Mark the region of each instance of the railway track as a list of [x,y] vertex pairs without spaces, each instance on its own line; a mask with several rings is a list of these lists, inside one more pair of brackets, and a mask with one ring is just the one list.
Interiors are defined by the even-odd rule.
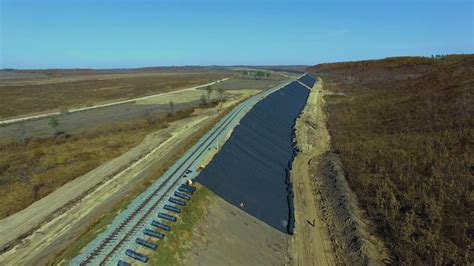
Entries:
[[[115,240],[115,238],[138,214],[143,211],[144,207],[148,204],[152,204],[148,210],[142,216],[135,225],[133,225],[127,233],[99,263],[100,265],[104,265],[108,258],[122,246],[124,242],[128,240],[133,233],[137,231],[136,228],[145,221],[149,214],[155,210],[156,205],[161,202],[168,192],[172,191],[175,185],[180,182],[180,177],[184,174],[186,170],[182,170],[182,168],[186,163],[191,165],[198,159],[196,158],[190,162],[186,161],[181,163],[177,169],[172,172],[171,176],[166,179],[163,185],[165,186],[170,182],[174,183],[165,190],[167,191],[160,191],[161,187],[157,189],[150,195],[128,216],[126,220],[121,223],[105,240],[101,242],[99,246],[80,264],[82,265],[86,265],[92,261],[111,241]],[[218,138],[220,133],[224,130],[243,108],[244,107],[240,107],[239,112],[235,112],[225,119],[224,124],[221,125],[217,132],[208,136],[204,142],[200,143],[199,147],[192,152],[191,157],[200,151],[198,156],[203,154],[206,149],[200,150],[204,146],[208,147]],[[158,200],[151,203],[151,200],[160,192],[162,192]],[[183,171],[178,174],[179,170]]]
[[[228,114],[220,121],[205,135],[179,160],[161,177],[148,189],[140,195],[124,210],[117,216],[107,230],[101,234],[85,248],[82,253],[71,261],[71,265],[116,265],[121,258],[125,258],[124,250],[128,247],[133,247],[133,239],[140,233],[147,223],[166,201],[167,198],[172,195],[182,181],[196,175],[196,171],[191,170],[197,168],[200,162],[206,154],[209,148],[213,146],[215,142],[225,137],[225,133],[236,125],[245,114],[245,110],[250,108],[257,103],[264,97],[282,88],[295,81],[291,81],[283,85],[264,92],[254,96],[242,103]],[[190,171],[192,171],[192,176],[183,177]]]

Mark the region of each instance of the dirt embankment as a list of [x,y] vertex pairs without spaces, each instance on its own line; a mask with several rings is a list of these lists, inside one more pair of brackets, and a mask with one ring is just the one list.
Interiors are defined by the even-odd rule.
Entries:
[[327,135],[322,135],[316,139],[318,122],[317,117],[319,113],[317,111],[320,94],[318,90],[319,82],[311,92],[309,96],[305,108],[295,123],[297,145],[299,152],[293,161],[291,173],[291,179],[293,183],[295,216],[295,230],[294,237],[290,240],[289,265],[336,265],[336,260],[322,215],[318,210],[317,201],[313,192],[309,164],[313,158],[318,157],[327,147],[328,139]]
[[370,225],[359,208],[355,194],[351,191],[345,178],[341,163],[339,158],[335,153],[328,151],[322,156],[314,169],[316,175],[313,179],[313,186],[320,203],[320,208],[329,230],[332,245],[340,261],[345,264],[381,265],[389,262],[389,255],[382,241],[371,233],[372,230]]
[[323,81],[319,79],[312,91],[302,114],[296,123],[296,134],[297,144],[300,151],[294,161],[291,176],[294,185],[295,197],[295,216],[296,220],[295,235],[290,244],[290,264],[296,265],[373,264],[383,264],[387,257],[387,253],[381,241],[375,238],[368,230],[369,226],[358,208],[355,196],[350,190],[345,179],[339,159],[330,149],[330,136],[326,127],[327,118],[324,108],[324,98]]
[[187,244],[188,251],[182,260],[182,265],[282,265],[285,260],[287,245],[287,235],[275,229],[241,209],[229,203],[215,194],[211,193],[213,195],[206,214],[197,224],[193,230],[192,234],[192,238]]

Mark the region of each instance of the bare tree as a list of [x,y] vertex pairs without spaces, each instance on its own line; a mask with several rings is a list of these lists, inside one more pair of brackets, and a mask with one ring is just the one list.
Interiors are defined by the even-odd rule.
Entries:
[[41,189],[42,188],[46,185],[43,184],[37,184],[33,185],[32,189],[34,196],[35,201],[37,198],[38,200],[39,193]]
[[155,116],[154,118],[152,114],[152,110],[151,108],[147,108],[145,111],[145,118],[148,124],[150,125],[154,125],[156,122]]
[[48,125],[52,127],[54,131],[55,136],[58,132],[59,122],[57,118],[55,117],[51,117],[48,123]]
[[425,110],[425,130],[428,132],[432,132],[434,127],[434,106],[432,97],[428,96],[425,100],[425,105],[426,103]]
[[221,102],[223,99],[223,95],[225,91],[223,87],[219,87],[218,90],[219,95],[220,99]]
[[206,106],[207,104],[207,99],[205,95],[204,94],[200,97],[200,101],[202,106]]
[[466,125],[471,117],[471,107],[472,109],[471,102],[471,98],[463,96],[463,97],[458,98],[457,104],[458,110],[458,121],[461,133],[461,136],[464,137],[465,129]]
[[348,74],[346,78],[348,82],[348,83],[352,83],[353,79],[353,76],[352,69]]
[[206,89],[208,97],[209,102],[211,99],[211,95],[213,91],[213,87],[211,86],[207,86]]
[[25,169],[20,169],[17,173],[18,177],[22,183],[28,184],[30,176],[27,170]]
[[175,106],[174,102],[172,101],[169,102],[170,114],[173,115],[174,114]]
[[27,141],[27,133],[26,126],[24,122],[21,122],[23,123],[18,124],[18,140],[22,145],[26,145]]

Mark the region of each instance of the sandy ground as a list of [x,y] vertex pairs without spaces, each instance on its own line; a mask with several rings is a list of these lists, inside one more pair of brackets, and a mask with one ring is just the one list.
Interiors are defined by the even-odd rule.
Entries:
[[287,248],[288,236],[257,219],[219,197],[215,196],[210,204],[208,214],[198,224],[193,231],[193,238],[189,244],[191,248],[189,252],[182,263],[184,265],[284,265]]
[[300,151],[293,161],[293,167],[291,173],[291,178],[293,182],[295,213],[295,233],[290,242],[289,251],[289,264],[294,265],[335,265],[336,261],[333,252],[326,225],[317,204],[317,199],[312,187],[311,174],[309,167],[311,160],[316,159],[322,155],[328,148],[328,134],[325,128],[325,121],[322,108],[322,103],[321,82],[317,82],[312,90],[310,94],[306,105],[301,116],[296,123],[296,132],[297,144]]

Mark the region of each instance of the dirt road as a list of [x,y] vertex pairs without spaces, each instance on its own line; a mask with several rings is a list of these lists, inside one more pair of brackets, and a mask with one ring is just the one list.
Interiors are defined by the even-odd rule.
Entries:
[[323,104],[321,88],[321,80],[315,84],[311,92],[306,105],[301,116],[296,123],[296,134],[297,142],[300,152],[294,159],[291,175],[295,197],[294,201],[295,213],[295,233],[290,242],[289,251],[289,263],[292,265],[335,265],[336,261],[327,231],[327,227],[322,216],[313,187],[310,168],[310,164],[318,160],[321,155],[328,149],[328,142],[329,138],[325,125],[325,121],[322,108]]

